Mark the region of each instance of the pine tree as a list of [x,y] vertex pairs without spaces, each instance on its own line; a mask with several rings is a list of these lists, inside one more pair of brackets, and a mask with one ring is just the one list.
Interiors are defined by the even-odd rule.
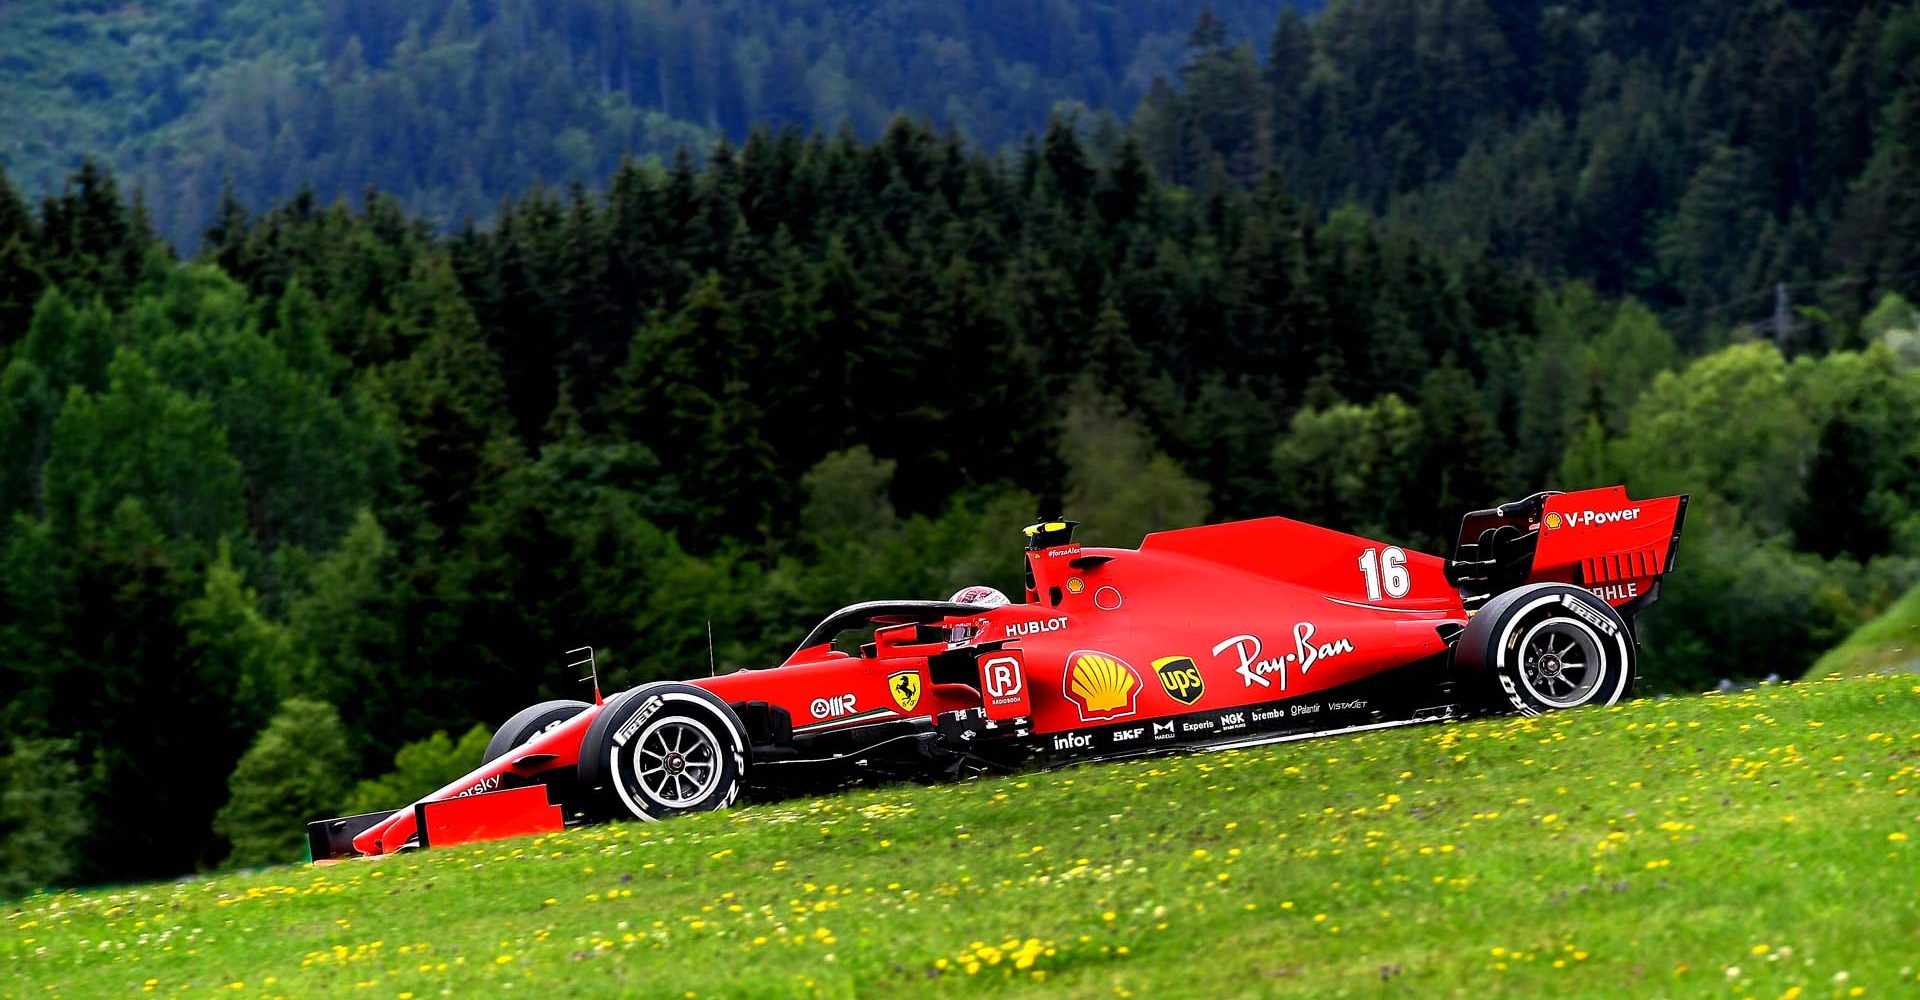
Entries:
[[1428,507],[1416,526],[1427,540],[1444,544],[1462,511],[1482,508],[1508,493],[1503,467],[1505,445],[1470,375],[1449,360],[1426,377],[1420,388],[1418,412],[1424,433],[1424,453],[1416,480],[1418,494],[1426,499]]
[[1769,208],[1778,219],[1805,201],[1815,184],[1811,175],[1819,133],[1815,115],[1829,69],[1815,46],[1820,34],[1799,12],[1788,12],[1773,19],[1761,41],[1766,50],[1750,82],[1752,107],[1745,137],[1755,152],[1771,197]]
[[753,360],[718,274],[711,274],[692,290],[680,312],[650,320],[634,338],[611,407],[616,433],[658,454],[663,468],[680,483],[683,493],[703,511],[698,524],[722,534],[758,536],[770,526],[771,501],[783,488],[774,481],[771,451],[760,431],[757,389],[745,379]]
[[1187,45],[1190,52],[1203,55],[1226,48],[1229,29],[1225,21],[1216,15],[1211,7],[1203,7],[1189,33]]
[[1103,391],[1126,403],[1138,402],[1145,390],[1149,375],[1149,359],[1132,334],[1126,317],[1110,293],[1102,296],[1100,308],[1088,336],[1082,368]]
[[1056,115],[1050,117],[1042,143],[1047,184],[1063,205],[1078,206],[1090,196],[1093,190],[1095,174],[1078,137],[1075,118]]
[[1154,448],[1142,425],[1089,383],[1082,382],[1068,398],[1059,441],[1060,457],[1066,468],[1064,506],[1066,514],[1086,524],[1083,534],[1090,542],[1134,546],[1147,531],[1202,523],[1209,509],[1207,486],[1187,475],[1170,457]]
[[5,351],[26,332],[28,320],[44,284],[34,259],[34,248],[38,241],[36,224],[27,206],[9,182],[4,170],[0,168],[0,353]]
[[1300,136],[1301,91],[1311,68],[1314,41],[1308,24],[1295,7],[1289,5],[1283,8],[1269,42],[1267,67],[1264,75],[1271,115],[1271,131],[1276,147],[1286,161],[1295,160],[1303,153],[1299,145]]
[[1103,173],[1095,197],[1102,217],[1109,226],[1136,221],[1148,207],[1148,199],[1152,186],[1152,178],[1147,166],[1140,140],[1134,132],[1129,132],[1123,139],[1107,170]]
[[1827,558],[1849,556],[1863,562],[1888,549],[1890,541],[1886,526],[1875,516],[1873,490],[1883,460],[1868,428],[1862,427],[1852,415],[1843,413],[1828,421],[1821,431],[1811,467],[1806,474],[1806,501],[1796,512],[1791,526],[1800,545]]
[[1754,158],[1745,150],[1721,145],[1692,177],[1674,215],[1662,226],[1658,239],[1659,260],[1688,302],[1702,306],[1712,305],[1718,289],[1732,286],[1734,276],[1744,269],[1746,257],[1734,258],[1726,252],[1729,247],[1753,248],[1766,222]]
[[416,509],[419,521],[443,532],[453,532],[503,467],[515,461],[518,449],[511,436],[511,420],[500,404],[506,393],[499,366],[443,262],[427,258],[418,265],[396,310],[390,335],[395,345],[406,350],[405,360],[375,370],[368,376],[368,393],[391,411],[399,423],[396,436],[405,505]]
[[88,294],[99,294],[115,305],[122,303],[136,278],[145,249],[111,173],[90,158],[85,160],[59,195],[48,198],[41,207],[41,261],[49,279],[65,288],[86,289]]
[[1132,134],[1138,137],[1142,158],[1159,177],[1176,184],[1185,183],[1190,180],[1194,170],[1189,158],[1187,117],[1179,94],[1165,77],[1157,75],[1136,108]]
[[153,366],[137,353],[122,349],[106,368],[108,388],[102,393],[69,392],[54,423],[43,472],[46,507],[50,521],[63,536],[77,541],[98,531],[120,516],[118,508],[128,499],[141,503],[167,535],[194,542],[206,551],[237,524],[243,523],[244,498],[241,470],[228,447],[225,429],[208,400],[194,398],[166,384]]
[[1533,355],[1527,369],[1515,427],[1515,439],[1519,444],[1510,467],[1520,482],[1553,486],[1551,479],[1577,428],[1584,425],[1589,348],[1571,327],[1564,325],[1546,332],[1532,345]]
[[[1852,268],[1877,276],[1891,288],[1911,288],[1912,275],[1920,272],[1920,138],[1920,80],[1908,73],[1883,107],[1871,162],[1848,196],[1844,218],[1835,235],[1835,255]],[[1909,66],[1920,50],[1920,14],[1904,17],[1904,30],[1895,36],[1902,44],[1899,50],[1885,53],[1894,60],[1904,58]],[[1864,285],[1860,293],[1865,296],[1877,285]]]
[[86,838],[89,819],[85,793],[85,779],[75,758],[75,743],[70,739],[12,739],[0,754],[0,895],[21,896],[34,890],[61,887],[81,870],[79,852]]
[[305,844],[305,822],[337,814],[347,798],[351,761],[338,712],[324,702],[295,697],[286,701],[240,760],[228,780],[229,797],[215,820],[215,828],[232,846],[225,863],[245,866],[300,861]]

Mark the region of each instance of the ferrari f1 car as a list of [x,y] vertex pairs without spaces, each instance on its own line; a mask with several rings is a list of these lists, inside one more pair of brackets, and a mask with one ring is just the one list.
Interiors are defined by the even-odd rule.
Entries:
[[789,793],[831,780],[958,777],[971,771],[1189,749],[1219,749],[1451,719],[1482,711],[1536,712],[1617,703],[1634,688],[1637,615],[1655,600],[1673,563],[1688,497],[1631,500],[1622,486],[1571,493],[1548,492],[1465,516],[1450,560],[1276,516],[1151,534],[1136,549],[1087,547],[1073,542],[1073,521],[1044,522],[1027,529],[1025,599],[1015,603],[986,588],[970,588],[949,601],[887,600],[855,604],[825,616],[781,665],[680,682],[647,683],[596,701],[547,701],[518,712],[497,731],[477,769],[403,809],[317,821],[308,830],[313,859],[326,860],[545,831],[605,819],[655,820],[728,806],[744,795]]

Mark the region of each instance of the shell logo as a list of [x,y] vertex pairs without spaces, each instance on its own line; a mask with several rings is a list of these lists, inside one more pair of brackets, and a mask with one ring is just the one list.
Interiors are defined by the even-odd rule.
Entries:
[[1557,529],[1561,527],[1563,523],[1562,516],[1556,512],[1549,512],[1545,518],[1545,526],[1549,529]]
[[1140,675],[1133,667],[1118,657],[1100,651],[1080,650],[1070,655],[1064,678],[1064,695],[1074,703],[1083,722],[1123,718],[1134,714],[1141,683]]

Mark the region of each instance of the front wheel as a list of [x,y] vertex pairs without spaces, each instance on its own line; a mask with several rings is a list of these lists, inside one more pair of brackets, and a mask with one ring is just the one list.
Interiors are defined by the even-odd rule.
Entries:
[[574,700],[552,700],[533,705],[515,714],[494,733],[483,754],[482,764],[489,763],[551,730],[591,707],[585,702]]
[[1483,675],[1489,682],[1489,696],[1496,707],[1529,715],[1583,706],[1615,704],[1630,694],[1635,677],[1635,642],[1624,621],[1613,607],[1582,588],[1564,584],[1539,584],[1518,588],[1496,597],[1476,614],[1455,646],[1455,665],[1467,673]]
[[679,683],[653,683],[618,695],[589,727],[581,746],[579,774],[583,787],[595,790],[609,814],[654,821],[685,813],[715,810],[733,804],[740,792],[746,766],[747,742],[740,721],[726,704],[704,689]]

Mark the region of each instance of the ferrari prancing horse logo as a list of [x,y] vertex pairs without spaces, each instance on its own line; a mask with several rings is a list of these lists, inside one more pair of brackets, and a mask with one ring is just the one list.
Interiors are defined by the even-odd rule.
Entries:
[[912,713],[919,702],[922,687],[920,675],[917,671],[910,670],[892,673],[888,677],[888,689],[896,705],[904,712]]

